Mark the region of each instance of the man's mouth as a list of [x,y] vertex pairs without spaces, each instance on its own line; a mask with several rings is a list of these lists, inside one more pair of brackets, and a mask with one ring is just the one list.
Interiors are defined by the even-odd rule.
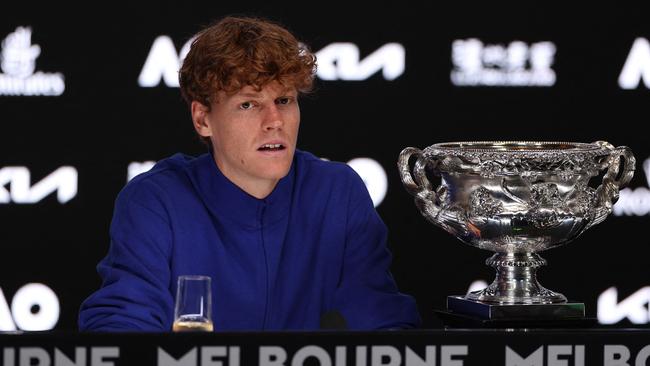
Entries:
[[276,144],[265,144],[259,147],[258,150],[259,151],[280,151],[285,149],[286,147],[282,144],[278,143]]

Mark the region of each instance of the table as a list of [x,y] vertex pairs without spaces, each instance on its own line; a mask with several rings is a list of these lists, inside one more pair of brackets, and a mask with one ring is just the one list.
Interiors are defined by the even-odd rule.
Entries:
[[356,331],[188,333],[84,333],[48,332],[44,333],[0,334],[0,359],[2,366],[72,366],[146,365],[185,366],[243,366],[247,365],[288,366],[314,365],[331,366],[394,366],[525,365],[583,366],[588,365],[647,365],[650,360],[650,329],[436,329],[426,330],[362,332]]

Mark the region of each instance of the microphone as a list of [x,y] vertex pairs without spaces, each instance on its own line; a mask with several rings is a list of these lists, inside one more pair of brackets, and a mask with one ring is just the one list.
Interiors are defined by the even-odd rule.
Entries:
[[320,328],[326,330],[343,330],[347,329],[347,324],[345,319],[340,312],[336,311],[330,311],[325,313],[321,316],[320,323]]

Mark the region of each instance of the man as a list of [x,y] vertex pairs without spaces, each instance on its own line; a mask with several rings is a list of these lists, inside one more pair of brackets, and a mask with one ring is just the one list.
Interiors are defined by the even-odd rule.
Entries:
[[111,226],[111,244],[108,255],[97,266],[104,285],[82,304],[79,320],[81,330],[120,331],[124,330],[167,331],[172,327],[176,278],[181,275],[206,275],[212,278],[214,328],[218,331],[237,330],[317,329],[324,325],[361,329],[416,327],[420,321],[413,299],[399,293],[389,271],[391,258],[386,246],[386,228],[377,214],[362,180],[346,164],[326,162],[296,148],[299,120],[298,93],[311,89],[315,70],[315,57],[281,26],[261,19],[227,17],[197,35],[180,71],[181,92],[190,106],[194,126],[198,134],[210,147],[211,152],[195,158],[179,154],[159,162],[152,170],[133,179],[118,196]]

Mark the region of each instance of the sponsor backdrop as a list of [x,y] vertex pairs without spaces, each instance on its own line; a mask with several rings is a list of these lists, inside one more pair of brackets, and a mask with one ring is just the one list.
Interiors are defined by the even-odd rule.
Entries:
[[410,6],[403,2],[365,7],[328,3],[274,6],[259,2],[243,8],[225,3],[167,1],[85,9],[50,3],[22,5],[5,4],[0,15],[0,330],[76,329],[78,306],[100,283],[94,266],[107,253],[109,224],[116,195],[131,177],[150,168],[153,162],[181,151],[196,156],[205,150],[194,135],[189,113],[178,90],[177,71],[194,33],[221,16],[233,13],[264,16],[284,23],[317,53],[319,67],[315,92],[301,100],[302,119],[299,147],[323,158],[349,163],[362,176],[390,233],[390,247],[394,255],[392,271],[402,291],[416,297],[427,327],[440,326],[432,310],[444,307],[446,295],[461,294],[493,279],[493,271],[483,263],[491,253],[467,246],[423,219],[399,180],[395,162],[404,146],[424,147],[440,141],[517,139],[583,141],[606,140],[615,145],[629,145],[637,156],[637,171],[629,189],[624,190],[613,215],[569,245],[542,254],[550,264],[539,272],[541,284],[587,304],[588,313],[604,324],[645,326],[649,322],[650,278],[648,271],[649,239],[643,235],[650,210],[650,148],[644,125],[650,93],[650,27],[643,13],[633,8],[573,11],[545,8],[445,8],[432,5]]

